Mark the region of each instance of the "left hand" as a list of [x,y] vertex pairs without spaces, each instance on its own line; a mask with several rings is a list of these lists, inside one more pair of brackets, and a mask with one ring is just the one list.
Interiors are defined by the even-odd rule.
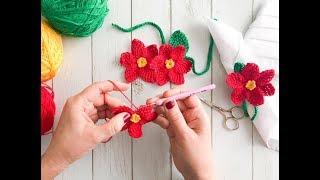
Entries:
[[[124,83],[116,82],[117,88],[109,81],[104,82],[95,83],[88,87],[78,94],[69,98],[64,106],[58,125],[54,133],[48,149],[42,157],[41,167],[42,175],[42,179],[52,179],[62,171],[70,164],[79,159],[93,149],[98,143],[105,142],[111,139],[112,136],[120,131],[125,123],[124,124],[125,119],[130,117],[128,113],[121,113],[111,118],[110,108],[123,105],[119,100],[110,96],[109,92],[114,91],[118,91],[117,87],[119,87],[121,91],[127,90],[130,86]],[[107,123],[100,125],[95,124],[99,119],[106,119]],[[106,118],[110,119],[108,122]]]

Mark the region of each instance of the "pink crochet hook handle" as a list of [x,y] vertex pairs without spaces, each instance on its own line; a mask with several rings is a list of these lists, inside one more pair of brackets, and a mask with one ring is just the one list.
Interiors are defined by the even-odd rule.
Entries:
[[156,101],[154,104],[155,105],[159,106],[163,105],[164,101],[176,100],[183,99],[196,94],[208,91],[214,89],[216,86],[214,84],[210,84],[210,85],[205,86],[198,89],[196,89],[184,92],[181,93],[167,98],[163,98]]

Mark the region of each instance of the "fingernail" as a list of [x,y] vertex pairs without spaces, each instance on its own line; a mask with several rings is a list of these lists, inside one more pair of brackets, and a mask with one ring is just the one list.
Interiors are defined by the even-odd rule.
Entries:
[[106,143],[110,141],[112,139],[112,135],[108,140],[102,142],[102,143]]
[[168,109],[172,109],[173,108],[175,104],[174,101],[170,101],[166,103],[165,104],[166,108]]
[[127,113],[123,118],[124,120],[124,122],[128,121],[130,117],[130,114]]

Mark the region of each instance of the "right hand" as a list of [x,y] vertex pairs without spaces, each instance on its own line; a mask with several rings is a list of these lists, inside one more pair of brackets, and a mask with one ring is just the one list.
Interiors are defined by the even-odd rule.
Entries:
[[[186,180],[210,180],[214,179],[213,172],[213,161],[211,147],[211,126],[210,121],[199,99],[195,96],[191,96],[183,100],[173,101],[165,101],[163,106],[156,107],[156,110],[159,116],[153,122],[159,125],[166,130],[169,137],[171,147],[170,148],[174,163],[177,168],[182,174]],[[149,99],[146,103],[152,103],[161,98],[169,97],[182,91],[178,89],[173,89],[163,93],[163,95]]]

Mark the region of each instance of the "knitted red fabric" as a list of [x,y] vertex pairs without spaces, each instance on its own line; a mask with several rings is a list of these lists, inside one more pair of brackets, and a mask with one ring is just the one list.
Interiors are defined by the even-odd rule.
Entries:
[[130,108],[126,106],[122,106],[116,107],[112,109],[112,113],[115,115],[122,112],[126,112],[130,114],[130,118],[124,123],[126,123],[122,129],[123,130],[129,129],[128,130],[129,135],[133,138],[139,138],[143,135],[142,130],[142,125],[147,123],[153,120],[157,117],[157,115],[154,111],[152,107],[153,106],[147,106],[143,105],[145,106],[141,106],[135,111]]
[[275,93],[275,89],[270,82],[274,78],[275,73],[273,69],[264,71],[260,73],[259,68],[256,64],[252,63],[248,63],[242,70],[241,72],[231,73],[227,76],[226,81],[229,87],[233,89],[231,96],[231,101],[237,105],[240,105],[244,100],[248,100],[248,102],[255,106],[260,105],[264,103],[264,96],[270,96]]
[[150,66],[150,68],[155,70],[156,76],[155,80],[157,84],[161,86],[165,84],[169,81],[175,84],[179,85],[184,83],[184,74],[190,71],[192,66],[191,62],[185,59],[185,47],[183,46],[172,47],[170,44],[165,44],[160,47],[159,51],[159,55],[155,57]]
[[135,80],[139,77],[145,81],[151,83],[155,82],[155,75],[154,71],[149,68],[151,67],[149,67],[152,62],[153,58],[158,55],[158,50],[156,46],[157,45],[151,45],[147,47],[145,47],[144,43],[137,39],[132,40],[131,48],[131,52],[126,52],[121,54],[120,60],[120,64],[125,67],[125,78],[127,82],[131,82]]
[[55,111],[56,109],[54,101],[54,94],[51,88],[47,86],[41,86],[41,135],[43,135],[45,134],[52,129],[54,120]]

